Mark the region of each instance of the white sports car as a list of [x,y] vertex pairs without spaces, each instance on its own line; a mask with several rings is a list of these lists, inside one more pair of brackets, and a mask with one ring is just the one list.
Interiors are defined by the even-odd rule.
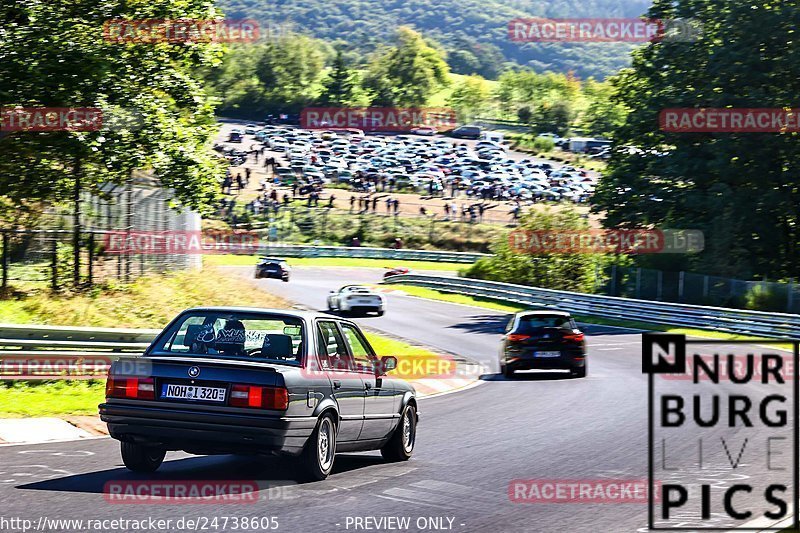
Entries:
[[382,316],[385,311],[385,297],[365,286],[355,285],[342,286],[338,291],[330,291],[327,300],[328,311],[339,311],[343,313],[360,314],[365,314],[369,312],[376,312],[378,316]]

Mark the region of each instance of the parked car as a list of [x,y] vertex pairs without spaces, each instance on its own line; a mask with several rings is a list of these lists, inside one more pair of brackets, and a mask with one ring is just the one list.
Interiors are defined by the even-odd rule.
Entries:
[[280,259],[264,257],[260,259],[256,266],[255,273],[255,278],[273,278],[280,279],[285,282],[289,282],[290,276],[291,268],[284,259]]
[[387,461],[407,461],[414,451],[418,418],[416,391],[409,383],[386,375],[398,365],[395,356],[378,357],[356,324],[336,317],[316,313],[281,310],[211,307],[185,310],[169,324],[140,357],[124,356],[113,363],[109,371],[105,402],[99,406],[101,418],[108,426],[110,436],[120,442],[124,466],[135,472],[154,472],[162,464],[167,451],[180,450],[197,455],[224,454],[299,456],[303,479],[323,480],[331,473],[336,452],[379,450]]
[[338,311],[343,313],[358,314],[364,314],[370,312],[375,312],[378,316],[382,316],[385,311],[385,297],[367,287],[360,285],[349,285],[341,287],[338,291],[330,291],[327,300],[327,307],[329,311]]
[[479,139],[481,134],[481,128],[477,126],[460,126],[451,131],[449,134],[452,137],[458,138],[473,139]]
[[508,323],[502,342],[500,357],[500,371],[507,378],[513,377],[515,371],[536,369],[551,370],[568,370],[573,377],[584,378],[587,372],[584,334],[577,326],[573,318],[567,312],[549,310],[545,311],[524,311],[515,314]]
[[229,134],[228,141],[229,142],[234,142],[239,143],[243,141],[243,133],[241,130],[237,129],[232,129]]
[[437,132],[436,128],[431,127],[427,126],[420,126],[411,129],[410,132],[416,135],[429,136],[434,136]]

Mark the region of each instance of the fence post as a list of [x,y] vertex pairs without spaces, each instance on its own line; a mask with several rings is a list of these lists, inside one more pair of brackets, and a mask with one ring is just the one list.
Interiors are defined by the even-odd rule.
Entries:
[[612,265],[611,279],[610,294],[612,296],[616,296],[617,274],[617,265]]
[[58,289],[58,259],[57,255],[58,251],[57,246],[58,242],[55,236],[52,241],[52,245],[51,272],[51,287],[54,292]]
[[88,249],[89,253],[88,258],[88,285],[90,288],[93,284],[93,277],[94,255],[95,246],[94,239],[94,233],[90,233],[88,241]]
[[641,268],[637,268],[636,273],[636,298],[639,299],[641,295],[640,293],[641,291]]
[[680,272],[679,273],[679,288],[678,286],[679,291],[678,296],[679,302],[683,302],[684,296],[684,272],[682,271]]
[[658,269],[657,274],[657,294],[656,299],[657,301],[661,301],[663,297],[663,271]]
[[7,289],[8,283],[9,250],[9,237],[7,232],[3,232],[2,237],[2,244],[3,248],[2,253],[2,288],[4,292]]

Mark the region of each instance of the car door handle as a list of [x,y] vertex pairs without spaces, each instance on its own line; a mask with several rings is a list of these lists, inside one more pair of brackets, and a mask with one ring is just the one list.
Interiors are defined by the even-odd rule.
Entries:
[[333,383],[333,387],[334,389],[338,389],[341,388],[341,381],[337,380],[334,380]]

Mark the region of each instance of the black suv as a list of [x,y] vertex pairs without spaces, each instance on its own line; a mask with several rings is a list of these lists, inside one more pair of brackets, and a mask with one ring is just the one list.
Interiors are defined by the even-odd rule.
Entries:
[[500,359],[501,373],[508,378],[513,377],[515,371],[536,369],[551,370],[569,370],[572,376],[580,378],[586,376],[586,352],[584,336],[568,312],[557,311],[524,311],[514,315],[507,326],[503,338]]
[[285,260],[265,257],[260,259],[256,267],[255,274],[255,278],[273,278],[280,279],[285,282],[289,282],[290,273],[291,269]]

